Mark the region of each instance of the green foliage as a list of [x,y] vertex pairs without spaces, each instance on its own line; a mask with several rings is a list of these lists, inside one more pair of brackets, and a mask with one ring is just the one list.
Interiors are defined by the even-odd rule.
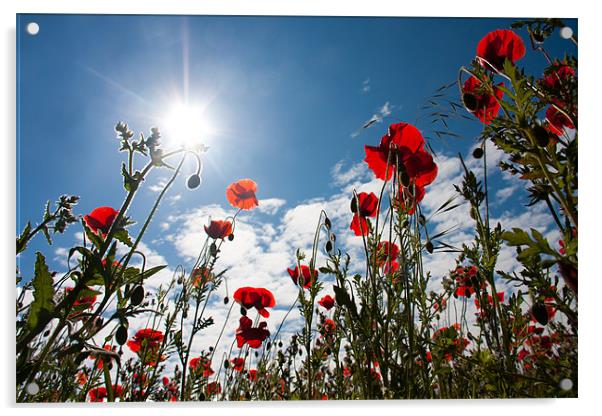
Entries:
[[45,257],[38,251],[36,257],[35,269],[33,281],[33,286],[34,290],[33,295],[34,299],[31,304],[27,324],[30,329],[35,329],[39,325],[40,321],[44,321],[52,315],[54,308],[54,295],[53,280],[45,261]]

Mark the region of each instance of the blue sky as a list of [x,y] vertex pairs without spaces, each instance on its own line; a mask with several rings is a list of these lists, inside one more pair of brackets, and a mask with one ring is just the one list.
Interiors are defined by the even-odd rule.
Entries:
[[[192,164],[185,167],[186,175],[175,182],[143,242],[158,262],[168,262],[172,271],[178,263],[188,264],[203,236],[202,227],[208,217],[232,214],[224,195],[227,184],[246,176],[257,181],[264,209],[241,217],[243,226],[232,244],[230,261],[224,254],[224,265],[232,268],[233,280],[247,281],[249,271],[263,276],[257,280],[284,294],[290,293],[274,279],[289,279],[284,268],[293,261],[295,245],[305,247],[307,230],[312,234],[321,207],[330,209],[343,243],[356,244],[348,231],[348,202],[352,189],[370,189],[374,181],[361,162],[364,157],[363,144],[377,144],[390,122],[401,120],[413,123],[425,112],[419,108],[437,88],[456,79],[459,67],[471,63],[479,40],[489,31],[509,27],[513,19],[267,17],[44,15],[18,15],[17,233],[29,219],[39,221],[45,202],[66,193],[82,197],[75,213],[84,215],[102,204],[118,208],[125,195],[119,168],[125,154],[119,154],[113,127],[122,119],[137,133],[159,124],[175,101],[189,100],[202,106],[213,130],[205,139],[211,150],[204,156],[203,186],[193,191],[185,188],[185,177],[195,169]],[[430,143],[438,155],[440,178],[426,191],[425,210],[433,210],[450,195],[460,175],[457,153],[468,155],[481,128],[478,121],[454,122],[452,130],[463,138],[436,139],[430,121],[416,123],[425,135],[435,137]],[[541,210],[527,211],[525,194],[515,180],[499,175],[492,177],[493,216],[516,225],[538,224],[546,230],[549,224]],[[32,273],[34,251],[44,251],[54,269],[64,271],[65,249],[76,241],[77,224],[49,248],[41,235],[18,261],[26,277]],[[150,189],[168,175],[167,171],[153,173],[139,194],[129,214],[141,222],[157,194]],[[576,55],[575,47],[555,34],[546,44],[551,56]],[[544,57],[529,50],[519,63],[531,73],[540,74],[546,64]],[[438,230],[462,222],[464,210],[433,223]],[[389,118],[356,135],[361,125],[384,109]],[[431,260],[436,273],[443,273],[451,260],[449,256]],[[471,234],[463,223],[452,240],[460,244]],[[35,36],[26,35],[25,27],[31,20],[38,23],[41,31]],[[450,89],[450,97],[458,100],[456,87]],[[235,269],[243,259],[250,268]],[[575,19],[565,21],[577,32]]]

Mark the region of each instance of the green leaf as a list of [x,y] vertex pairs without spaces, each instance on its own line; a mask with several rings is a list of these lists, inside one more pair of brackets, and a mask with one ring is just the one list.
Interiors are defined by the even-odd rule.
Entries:
[[126,167],[126,163],[122,163],[122,175],[124,178],[124,189],[129,192],[133,191],[134,190],[138,187],[138,181],[131,175],[129,173]]
[[54,310],[54,306],[53,295],[54,297],[53,281],[52,277],[46,264],[44,256],[39,252],[36,253],[35,274],[33,281],[34,292],[33,295],[34,299],[30,307],[30,311],[27,324],[30,329],[36,328],[41,319],[48,319]]
[[142,273],[141,278],[144,279],[148,278],[153,275],[165,268],[168,266],[166,265],[160,265],[162,266],[157,266],[146,270]]
[[41,229],[49,245],[52,245],[52,240],[49,233],[48,228],[49,227],[45,226]]
[[132,248],[133,244],[133,243],[131,239],[127,230],[125,229],[120,229],[114,233],[113,236],[115,239]]
[[514,227],[512,231],[507,231],[502,234],[502,238],[507,241],[508,245],[512,246],[531,245],[532,241],[527,232],[521,229]]
[[18,254],[25,250],[27,245],[27,236],[28,238],[30,231],[31,233],[31,224],[32,223],[28,222],[25,227],[20,236],[17,238],[16,243],[16,254]]
[[103,242],[102,238],[97,234],[92,231],[87,225],[83,219],[82,220],[82,224],[84,228],[86,236],[90,241],[96,248],[100,248],[102,246]]

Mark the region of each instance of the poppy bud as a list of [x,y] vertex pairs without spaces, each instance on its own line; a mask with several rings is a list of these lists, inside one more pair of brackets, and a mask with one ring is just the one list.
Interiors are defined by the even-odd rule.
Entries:
[[229,368],[229,361],[226,359],[224,362],[224,366],[226,369]]
[[477,102],[476,96],[470,93],[466,92],[462,95],[462,100],[466,108],[469,112],[473,112],[477,110],[478,103]]
[[476,147],[478,148],[475,148],[472,154],[474,158],[478,159],[482,158],[484,153],[482,148],[480,147]]
[[130,304],[133,306],[138,306],[142,301],[144,297],[144,289],[142,285],[138,285],[133,291],[130,298]]
[[231,241],[233,241],[234,237],[234,234],[232,233],[228,236],[228,240]]
[[407,228],[409,226],[409,222],[406,218],[406,220],[404,220],[402,224],[402,228]]
[[280,341],[278,344],[279,348],[282,348],[283,347],[283,343]]
[[477,210],[473,207],[471,207],[470,212],[470,217],[474,220],[478,219],[477,218]]
[[208,348],[210,352],[211,352],[215,349],[211,346]]
[[225,303],[223,304],[228,304],[229,302],[229,298],[230,297],[226,296],[223,301]]
[[357,205],[356,197],[354,196],[351,200],[350,208],[352,213],[356,213],[358,212]]
[[259,354],[256,350],[255,353],[255,357],[258,358]]
[[200,186],[201,182],[201,178],[200,175],[196,174],[193,174],[188,178],[187,185],[189,189],[195,189]]
[[402,169],[400,163],[400,180],[404,187],[409,187],[410,183],[410,178],[405,169]]
[[327,217],[325,217],[324,224],[328,230],[330,230],[332,225],[330,219]]
[[545,305],[541,303],[537,303],[532,306],[531,310],[531,314],[534,319],[539,323],[544,326],[547,325],[548,321],[548,313]]
[[540,147],[545,147],[549,144],[550,140],[549,133],[545,128],[539,125],[536,125],[533,129],[532,131],[537,143]]
[[210,252],[211,256],[215,257],[217,254],[217,247],[215,243],[212,243],[210,247]]
[[425,215],[420,214],[418,218],[418,220],[419,224],[424,225],[426,221],[425,217],[423,216]]
[[117,330],[115,336],[116,340],[119,345],[123,345],[127,341],[128,333],[127,328],[123,325],[121,325]]
[[272,342],[268,342],[266,345],[266,347],[268,350],[271,349],[272,344],[270,343]]
[[533,33],[533,40],[538,43],[543,43],[545,39],[544,36],[544,34],[540,31],[536,31],[534,32]]
[[327,241],[326,246],[325,244],[325,248],[327,252],[331,252],[333,247],[332,248],[332,244],[331,241]]
[[247,316],[247,310],[243,307],[241,307],[240,310],[241,315],[243,316]]

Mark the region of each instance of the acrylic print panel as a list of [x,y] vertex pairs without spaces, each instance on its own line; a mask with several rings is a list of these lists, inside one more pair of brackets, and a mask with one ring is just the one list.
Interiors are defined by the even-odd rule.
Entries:
[[577,397],[577,130],[577,21],[573,19],[398,18],[63,15],[20,14],[17,18],[18,109],[16,383],[17,402],[192,401],[504,398],[508,397]]

